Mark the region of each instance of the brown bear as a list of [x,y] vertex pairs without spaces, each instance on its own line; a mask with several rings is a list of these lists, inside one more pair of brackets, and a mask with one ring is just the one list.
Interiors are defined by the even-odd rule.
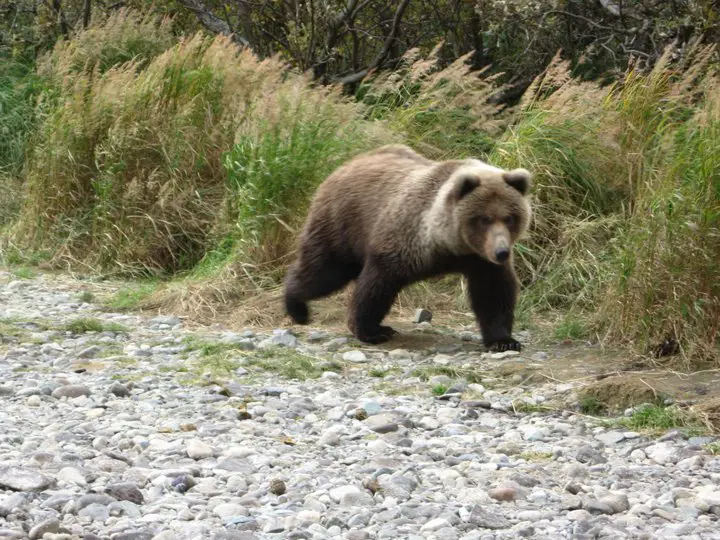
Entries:
[[493,350],[520,350],[520,344],[511,336],[518,285],[513,266],[512,244],[528,229],[532,211],[527,197],[532,175],[525,169],[504,170],[474,159],[435,162],[425,158],[405,145],[388,145],[355,157],[331,174],[317,189],[300,240],[297,260],[290,266],[285,283],[285,308],[296,324],[309,323],[308,301],[336,292],[355,279],[357,284],[350,305],[349,328],[360,341],[376,344],[387,341],[396,331],[381,324],[401,289],[415,282],[447,273],[462,273],[468,282],[470,300],[486,346]]

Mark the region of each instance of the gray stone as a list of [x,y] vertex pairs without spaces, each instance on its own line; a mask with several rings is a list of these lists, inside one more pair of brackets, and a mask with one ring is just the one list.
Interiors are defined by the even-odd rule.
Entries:
[[110,387],[109,392],[115,396],[121,398],[130,396],[130,392],[126,386],[120,383],[116,382]]
[[415,323],[431,322],[432,318],[432,312],[426,309],[418,308],[415,312],[413,320],[414,324]]
[[45,534],[50,533],[57,533],[60,527],[60,523],[58,519],[54,518],[49,518],[39,523],[30,529],[28,535],[30,540],[35,540],[42,539]]
[[392,416],[388,414],[379,414],[368,417],[364,422],[365,425],[374,432],[383,434],[398,431],[399,427],[397,423],[394,422]]
[[104,522],[110,517],[109,508],[105,505],[96,503],[92,503],[79,510],[78,516],[83,517],[89,518],[93,521]]
[[348,362],[357,363],[367,363],[368,359],[366,355],[362,351],[358,350],[352,350],[344,352],[342,357],[344,361]]
[[70,399],[75,398],[82,396],[91,396],[91,390],[87,387],[83,385],[65,385],[57,388],[52,392],[52,396],[58,399],[65,397]]
[[12,466],[2,466],[0,469],[0,488],[8,489],[14,491],[28,492],[43,491],[52,485],[55,481],[35,470]]
[[477,505],[471,511],[468,521],[473,524],[481,528],[496,530],[509,528],[512,524],[509,520],[499,513],[497,508],[495,508],[491,511]]

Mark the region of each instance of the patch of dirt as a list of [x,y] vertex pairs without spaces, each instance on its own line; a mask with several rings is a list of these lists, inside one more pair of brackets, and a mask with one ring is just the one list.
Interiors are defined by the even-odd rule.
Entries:
[[583,388],[579,394],[581,399],[592,398],[612,411],[618,411],[645,403],[660,403],[668,396],[659,393],[641,378],[636,376],[615,376],[591,383]]

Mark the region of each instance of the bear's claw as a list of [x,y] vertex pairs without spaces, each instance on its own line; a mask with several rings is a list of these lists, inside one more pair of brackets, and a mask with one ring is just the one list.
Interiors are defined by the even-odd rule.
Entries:
[[519,352],[521,351],[522,345],[516,340],[512,338],[508,338],[499,340],[489,345],[488,347],[491,351],[496,352],[516,351]]

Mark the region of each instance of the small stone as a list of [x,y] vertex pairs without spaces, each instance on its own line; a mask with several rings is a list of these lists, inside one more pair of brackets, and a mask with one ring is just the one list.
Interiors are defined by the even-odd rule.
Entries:
[[109,392],[117,397],[121,398],[130,396],[130,392],[126,386],[118,382],[116,382],[110,387]]
[[58,532],[60,527],[60,523],[58,519],[54,518],[49,518],[39,523],[32,528],[30,530],[28,534],[30,540],[37,540],[42,539],[45,534],[50,534]]
[[197,439],[190,439],[186,444],[186,451],[189,458],[196,460],[200,460],[208,458],[213,455],[213,451],[211,447],[205,443]]
[[15,392],[13,388],[8,386],[3,385],[1,386],[0,387],[0,398],[7,397],[12,397],[15,393]]
[[584,505],[584,509],[591,513],[600,514],[606,514],[611,515],[616,513],[612,506],[604,502],[597,500],[591,499],[586,501]]
[[74,484],[78,486],[86,486],[87,482],[83,474],[77,469],[73,467],[65,467],[58,472],[56,478],[58,480],[68,484]]
[[106,494],[98,493],[89,493],[80,497],[77,501],[77,508],[82,509],[92,504],[98,504],[96,505],[106,506],[116,501],[114,498]]
[[98,346],[94,345],[84,349],[77,354],[77,358],[84,358],[84,359],[96,357],[98,353],[100,353],[102,349]]
[[482,506],[477,505],[472,510],[468,519],[469,523],[476,525],[480,528],[491,529],[496,530],[509,528],[511,525],[510,521],[496,511],[485,510]]
[[27,503],[27,495],[24,493],[14,493],[0,499],[0,517],[7,517],[9,514],[14,513]]
[[426,322],[431,322],[432,318],[432,312],[426,309],[418,308],[415,312],[413,320],[415,324]]
[[270,481],[269,490],[272,494],[277,495],[283,495],[286,491],[286,485],[284,481],[280,479],[274,479]]
[[662,442],[650,446],[644,449],[645,453],[651,460],[660,465],[673,464],[678,461],[679,454],[677,448],[671,443]]
[[344,507],[363,506],[370,506],[374,504],[374,501],[370,494],[353,485],[347,485],[331,489],[329,493],[331,498]]
[[78,516],[83,517],[89,518],[93,521],[103,522],[104,523],[110,516],[108,507],[104,505],[96,503],[92,503],[78,511]]
[[136,485],[132,483],[118,483],[116,484],[111,484],[105,488],[105,493],[119,501],[128,501],[140,506],[144,501],[144,497],[142,493]]
[[624,432],[614,431],[610,431],[608,432],[602,433],[595,436],[595,438],[599,440],[607,446],[612,446],[622,441],[626,438]]
[[420,529],[421,532],[426,533],[431,533],[450,526],[450,523],[446,519],[442,518],[436,518],[429,521],[423,525]]
[[532,355],[531,356],[531,360],[541,362],[548,360],[549,357],[548,353],[544,352],[537,352]]
[[165,325],[170,327],[174,327],[182,322],[179,317],[170,315],[172,316],[158,316],[152,319],[150,322],[157,325]]
[[429,430],[434,430],[440,428],[440,423],[435,419],[431,417],[422,417],[418,423],[418,427],[422,429]]
[[399,427],[396,423],[392,421],[392,417],[388,414],[379,414],[367,418],[364,422],[366,426],[374,432],[383,434],[398,431]]
[[250,513],[247,508],[241,505],[233,503],[221,503],[213,508],[213,513],[222,519],[227,519],[236,516],[246,516]]
[[52,396],[57,399],[64,397],[71,399],[80,397],[81,396],[90,396],[91,394],[90,389],[83,385],[65,385],[57,388],[52,392]]
[[27,469],[13,466],[0,467],[0,488],[8,489],[13,491],[28,492],[43,491],[53,484],[53,480],[31,469]]
[[629,510],[630,506],[629,500],[627,496],[623,494],[613,494],[601,498],[599,502],[606,504],[611,507],[614,513],[620,513],[625,512]]
[[343,353],[343,360],[347,362],[360,363],[364,363],[368,362],[368,358],[362,351],[358,350],[350,350]]
[[516,500],[518,496],[517,490],[511,487],[498,487],[489,490],[488,495],[492,498],[499,501],[508,502]]
[[328,430],[322,434],[322,436],[318,440],[318,444],[322,446],[337,446],[340,442],[340,438],[338,434],[335,430]]
[[584,445],[577,450],[575,455],[575,459],[581,463],[594,464],[599,464],[604,463],[607,461],[605,457],[592,447],[588,445]]

